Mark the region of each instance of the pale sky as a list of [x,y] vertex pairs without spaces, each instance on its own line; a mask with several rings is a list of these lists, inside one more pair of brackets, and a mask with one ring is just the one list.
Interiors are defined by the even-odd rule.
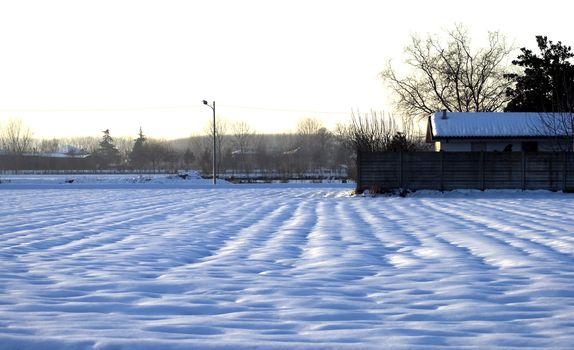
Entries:
[[476,43],[485,40],[488,31],[499,31],[518,47],[535,48],[535,35],[544,34],[552,40],[574,46],[574,30],[570,21],[574,5],[565,1],[484,0],[480,2],[428,0],[397,1],[273,0],[148,1],[144,0],[0,0],[0,126],[10,118],[19,118],[33,130],[35,137],[101,136],[101,130],[110,129],[112,136],[136,136],[140,126],[148,136],[160,138],[177,138],[203,132],[213,113],[201,100],[216,101],[216,118],[229,121],[243,121],[259,132],[280,132],[294,130],[298,119],[305,117],[317,117],[329,128],[349,119],[351,110],[392,112],[392,105],[379,74],[388,60],[399,61],[412,33],[437,33],[458,23],[466,25]]

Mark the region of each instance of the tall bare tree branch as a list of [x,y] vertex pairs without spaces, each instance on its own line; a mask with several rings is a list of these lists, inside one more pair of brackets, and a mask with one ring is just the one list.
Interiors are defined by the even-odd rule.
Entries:
[[499,32],[489,32],[488,46],[474,51],[467,31],[462,25],[458,25],[452,30],[448,31],[444,40],[432,34],[423,39],[417,35],[412,36],[410,45],[405,48],[406,58],[403,62],[412,70],[408,74],[400,77],[390,62],[380,75],[396,96],[396,107],[400,112],[412,115],[425,116],[430,113],[444,109],[451,111],[497,111],[502,109],[508,101],[505,91],[512,83],[502,77],[511,70],[508,54],[513,50]]

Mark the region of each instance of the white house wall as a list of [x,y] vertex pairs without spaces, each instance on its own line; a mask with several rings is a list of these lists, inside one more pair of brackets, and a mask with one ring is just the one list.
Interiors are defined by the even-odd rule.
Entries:
[[446,152],[471,152],[471,143],[469,142],[447,141],[449,142],[440,141],[440,150]]
[[496,152],[494,151],[502,152],[509,144],[512,145],[512,151],[521,151],[522,149],[522,142],[487,142],[486,145],[486,151],[489,152]]
[[[435,143],[435,151],[456,152],[472,152],[472,143],[482,142],[486,143],[485,151],[490,152],[503,152],[506,147],[510,144],[512,145],[512,151],[517,152],[522,151],[522,140],[516,141],[515,140],[509,141],[483,141],[461,140],[448,140],[448,142],[442,141]],[[559,151],[561,150],[554,141],[538,141],[538,152],[546,152]]]
[[[467,141],[450,140],[447,142],[441,141],[440,150],[447,152],[472,152],[472,143],[475,142]],[[485,142],[486,146],[485,151],[490,152],[496,152],[494,151],[502,152],[510,143],[512,146],[512,151],[521,151],[522,146],[522,142]]]

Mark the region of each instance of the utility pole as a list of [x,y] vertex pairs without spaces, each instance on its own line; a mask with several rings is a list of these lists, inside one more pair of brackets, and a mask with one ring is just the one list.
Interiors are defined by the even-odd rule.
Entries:
[[208,106],[212,109],[213,113],[213,132],[212,130],[213,136],[213,162],[212,166],[213,180],[213,184],[216,185],[216,128],[215,107],[215,102],[214,100],[211,106],[206,100],[203,100],[203,104]]

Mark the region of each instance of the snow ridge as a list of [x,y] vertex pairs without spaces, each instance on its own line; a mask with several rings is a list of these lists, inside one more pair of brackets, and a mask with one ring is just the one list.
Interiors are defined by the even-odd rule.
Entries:
[[340,189],[239,187],[216,189],[78,189],[70,192],[53,189],[3,189],[0,210],[0,349],[256,349],[509,349],[568,349],[574,344],[574,221],[571,195],[546,193],[532,195],[527,193],[365,198],[344,196]]

